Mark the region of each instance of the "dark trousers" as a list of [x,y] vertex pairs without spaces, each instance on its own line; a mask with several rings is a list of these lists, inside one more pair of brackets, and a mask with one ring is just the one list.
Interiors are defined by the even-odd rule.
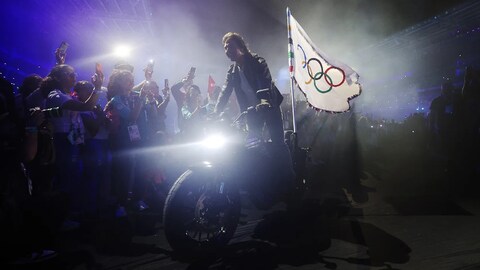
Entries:
[[132,154],[126,149],[112,149],[111,174],[111,181],[112,195],[116,198],[118,205],[125,206],[127,202],[131,179],[132,178],[133,166]]
[[82,166],[83,166],[80,157],[80,149],[78,145],[72,145],[67,138],[68,133],[55,133],[54,136],[55,151],[56,155],[55,164],[55,177],[53,185],[53,190],[56,191],[64,192],[69,195],[72,205],[72,211],[79,211],[81,207],[81,195],[78,191],[80,190]]
[[248,120],[249,130],[257,130],[261,131],[265,123],[268,130],[271,140],[273,144],[284,144],[284,134],[282,113],[281,112],[280,107],[271,107],[273,108],[266,109],[262,111],[256,112],[258,111],[253,111],[249,112],[247,122]]

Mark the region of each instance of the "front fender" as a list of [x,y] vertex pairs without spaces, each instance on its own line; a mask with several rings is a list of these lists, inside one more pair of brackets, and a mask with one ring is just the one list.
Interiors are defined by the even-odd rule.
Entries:
[[235,166],[229,166],[229,164],[222,163],[218,162],[219,163],[209,162],[197,162],[192,164],[188,166],[188,170],[192,171],[198,174],[211,179],[222,179],[222,181],[230,182],[234,182],[238,183],[241,179],[240,175],[245,175],[245,172],[240,171],[237,163]]
[[216,173],[220,172],[221,166],[218,164],[205,161],[204,162],[200,162],[192,164],[188,167],[191,170],[205,172],[216,172]]

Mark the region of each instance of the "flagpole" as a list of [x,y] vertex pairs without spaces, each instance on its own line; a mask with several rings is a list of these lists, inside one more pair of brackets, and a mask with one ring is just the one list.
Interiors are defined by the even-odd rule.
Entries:
[[293,77],[294,71],[294,58],[293,45],[293,41],[291,35],[290,13],[290,11],[288,7],[286,9],[287,17],[287,21],[288,43],[288,51],[289,65],[290,83],[291,105],[292,115],[293,133],[296,134],[295,107],[294,85]]

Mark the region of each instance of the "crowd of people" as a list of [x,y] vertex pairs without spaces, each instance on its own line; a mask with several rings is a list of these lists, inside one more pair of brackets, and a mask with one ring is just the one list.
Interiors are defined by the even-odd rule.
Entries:
[[[265,60],[250,51],[239,33],[228,32],[223,40],[226,55],[234,62],[229,70],[227,83],[223,90],[217,87],[203,100],[200,88],[194,84],[195,68],[171,88],[166,79],[162,90],[153,78],[153,63],[149,63],[144,69],[145,79],[138,84],[134,83],[133,66],[124,61],[117,62],[105,83],[105,73],[98,62],[90,80],[78,80],[74,67],[66,63],[66,51],[59,48],[55,53],[56,63],[47,76],[31,75],[25,79],[16,96],[10,83],[2,79],[1,94],[1,117],[2,155],[1,207],[1,220],[2,246],[8,250],[2,259],[26,258],[32,260],[55,255],[54,251],[48,250],[59,231],[78,228],[83,221],[107,215],[116,218],[123,218],[133,211],[143,211],[155,207],[161,212],[161,200],[167,193],[171,183],[179,176],[171,172],[163,152],[153,150],[179,142],[183,143],[199,138],[203,131],[202,125],[208,118],[232,117],[240,111],[230,97],[234,90],[241,109],[253,106],[259,113],[253,119],[261,119],[270,112],[263,108],[271,108],[274,113],[266,119],[269,133],[275,142],[283,144],[283,130],[279,105],[282,97],[273,83]],[[177,110],[177,120],[180,132],[176,134],[167,133],[165,122],[167,106],[171,95],[175,99]],[[259,89],[271,89],[260,97],[255,91]]]
[[472,190],[476,186],[480,168],[478,168],[479,161],[478,152],[480,148],[480,73],[469,65],[465,70],[464,81],[463,85],[461,89],[455,89],[452,84],[448,82],[443,84],[441,88],[441,95],[434,99],[431,103],[428,124],[429,130],[431,135],[430,139],[431,145],[440,155],[444,156],[447,162],[447,171],[452,183],[452,189],[468,189]]
[[[59,231],[78,226],[84,220],[106,215],[118,218],[126,217],[132,211],[142,211],[155,207],[161,208],[161,201],[178,172],[173,172],[162,151],[151,151],[178,142],[185,142],[198,139],[202,134],[204,124],[208,117],[216,117],[222,112],[230,118],[252,107],[257,112],[250,121],[251,125],[265,126],[272,144],[284,145],[284,128],[291,129],[291,107],[273,83],[266,61],[249,50],[241,36],[230,32],[224,36],[223,43],[226,55],[232,62],[223,88],[216,87],[204,100],[200,88],[194,84],[195,68],[170,88],[167,79],[162,90],[153,77],[153,63],[148,64],[144,69],[145,79],[138,84],[134,83],[133,66],[123,61],[116,64],[106,83],[102,67],[98,63],[91,79],[78,81],[74,68],[66,63],[65,51],[56,50],[57,63],[47,76],[32,75],[25,78],[16,97],[10,83],[1,79],[0,125],[1,133],[1,225],[3,259],[8,260],[24,256],[32,259],[54,255],[54,251],[48,249]],[[354,112],[331,114],[310,109],[306,101],[298,101],[296,107],[299,145],[311,149],[313,173],[341,188],[345,188],[357,202],[365,202],[368,198],[360,180],[367,178],[365,171],[375,175],[379,148],[388,148],[394,137],[395,142],[420,151],[429,149],[448,160],[447,169],[452,180],[459,176],[470,181],[478,180],[479,166],[480,91],[478,74],[470,67],[466,72],[464,88],[458,94],[447,84],[443,85],[442,96],[433,101],[428,116],[414,114],[402,123],[372,120]],[[167,117],[176,118],[181,132],[175,134],[167,132],[165,122]],[[289,173],[293,171],[288,148],[277,157]],[[177,105],[177,115],[167,115],[166,109],[172,95]],[[230,99],[234,92],[238,105]]]

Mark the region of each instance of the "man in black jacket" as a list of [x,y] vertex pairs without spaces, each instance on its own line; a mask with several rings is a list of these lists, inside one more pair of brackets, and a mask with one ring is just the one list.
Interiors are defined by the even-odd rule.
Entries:
[[[225,107],[232,92],[235,91],[241,112],[250,107],[255,107],[258,113],[256,118],[263,126],[263,121],[265,121],[273,143],[283,143],[284,141],[282,116],[280,107],[283,97],[272,81],[271,75],[265,59],[255,54],[251,53],[241,36],[237,33],[229,32],[223,38],[223,43],[226,55],[233,63],[228,70],[226,81],[220,94],[215,109],[216,114],[222,112]],[[258,89],[262,90],[257,94]]]
[[285,198],[291,189],[295,175],[288,147],[284,141],[283,121],[280,107],[283,97],[272,81],[270,72],[265,60],[257,55],[250,52],[241,36],[237,33],[229,32],[223,38],[223,44],[227,57],[234,62],[228,70],[226,81],[217,101],[214,112],[217,114],[223,111],[231,94],[235,91],[240,110],[244,111],[251,107],[255,108],[248,118],[249,134],[254,130],[262,130],[265,122],[269,132],[273,147],[268,148],[266,155],[257,159],[251,160],[257,174],[263,181],[255,181],[251,193],[257,207],[261,209],[267,209],[279,199]]

